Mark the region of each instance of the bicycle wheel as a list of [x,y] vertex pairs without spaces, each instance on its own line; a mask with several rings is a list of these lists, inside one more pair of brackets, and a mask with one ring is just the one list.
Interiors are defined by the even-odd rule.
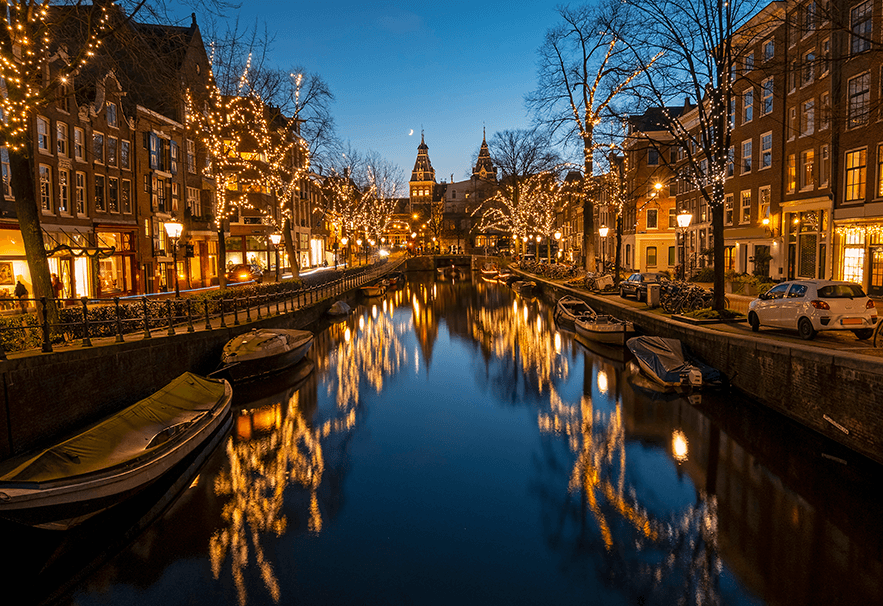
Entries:
[[874,330],[874,333],[872,341],[874,347],[879,348],[883,348],[883,321],[878,320],[878,322]]

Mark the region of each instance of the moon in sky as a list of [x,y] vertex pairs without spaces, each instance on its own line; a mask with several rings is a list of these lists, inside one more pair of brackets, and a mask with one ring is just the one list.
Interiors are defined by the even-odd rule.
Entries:
[[412,129],[410,129],[409,136],[412,136],[414,132],[414,130]]

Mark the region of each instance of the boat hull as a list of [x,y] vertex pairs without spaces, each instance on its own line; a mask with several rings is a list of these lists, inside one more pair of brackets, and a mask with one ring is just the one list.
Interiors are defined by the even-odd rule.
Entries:
[[629,339],[635,335],[634,325],[630,322],[610,321],[602,322],[580,319],[578,319],[574,322],[577,334],[585,339],[607,345],[620,346],[624,346]]
[[383,295],[386,291],[386,287],[378,284],[379,285],[370,285],[362,286],[360,289],[363,295],[367,297],[378,297]]
[[298,363],[306,356],[313,342],[313,335],[307,331],[279,329],[263,329],[257,333],[273,333],[287,338],[290,345],[280,350],[253,351],[249,353],[249,357],[234,355],[235,351],[232,346],[240,341],[247,345],[246,341],[252,333],[232,339],[225,347],[225,353],[222,359],[227,375],[235,382],[241,382],[281,371]]
[[652,336],[630,338],[627,344],[642,371],[650,378],[666,388],[687,388],[696,389],[725,387],[727,378],[719,371],[692,357],[679,340]]
[[[19,523],[52,530],[66,530],[129,499],[149,487],[171,469],[207,443],[220,438],[230,426],[230,408],[232,389],[227,381],[216,381],[199,377],[201,381],[224,385],[216,390],[218,398],[197,403],[202,414],[189,423],[187,428],[173,435],[150,452],[144,447],[144,454],[106,468],[84,473],[46,480],[22,481],[16,479],[16,471],[6,474],[0,484],[0,516]],[[98,434],[105,425],[106,419],[58,446],[63,446],[85,436]],[[130,407],[107,419],[123,416],[134,407]],[[34,462],[52,449],[29,459]],[[21,464],[16,470],[26,468]],[[191,373],[185,373],[177,381]],[[62,453],[53,456],[66,456]]]
[[584,301],[575,297],[567,296],[563,296],[556,304],[554,316],[558,323],[574,328],[577,319],[584,319],[588,320],[598,314]]

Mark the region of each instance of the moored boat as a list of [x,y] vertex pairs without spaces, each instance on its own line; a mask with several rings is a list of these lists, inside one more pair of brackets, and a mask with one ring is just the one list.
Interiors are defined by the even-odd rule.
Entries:
[[362,294],[367,297],[377,297],[381,296],[385,293],[387,289],[387,285],[382,282],[378,282],[378,283],[366,285],[360,287]]
[[586,339],[609,345],[624,346],[629,338],[636,333],[632,322],[624,321],[606,314],[594,314],[596,315],[577,318],[574,322],[577,334]]
[[495,264],[491,263],[486,263],[481,267],[480,271],[483,277],[488,278],[494,278],[498,275],[499,271]]
[[558,299],[554,312],[554,317],[557,322],[567,324],[565,325],[573,326],[576,319],[581,318],[590,318],[598,314],[583,300],[569,295],[566,295]]
[[228,381],[211,379],[186,372],[152,395],[104,419],[72,437],[41,451],[7,460],[0,467],[0,516],[21,523],[42,528],[62,530],[76,526],[99,513],[122,503],[151,485],[197,449],[230,426],[229,414],[232,390]]
[[510,279],[514,276],[512,273],[505,270],[501,270],[496,276],[497,282],[505,284],[509,284]]
[[275,329],[263,328],[253,330],[232,339],[225,344],[222,354],[222,369],[235,381],[244,381],[275,372],[291,366],[303,359],[313,343],[313,334],[308,331],[292,329]]
[[639,336],[628,340],[627,345],[643,372],[657,383],[669,388],[712,388],[723,387],[726,383],[726,377],[719,371],[695,358],[680,340],[655,336]]
[[338,300],[331,305],[327,312],[328,315],[336,317],[348,315],[351,311],[351,307],[344,301]]

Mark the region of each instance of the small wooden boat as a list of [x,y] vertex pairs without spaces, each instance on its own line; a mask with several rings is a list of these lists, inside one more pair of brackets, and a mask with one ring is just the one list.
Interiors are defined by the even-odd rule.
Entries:
[[530,280],[513,283],[513,288],[520,294],[524,296],[530,297],[535,295],[538,288],[538,286],[536,282]]
[[683,344],[680,340],[655,336],[640,336],[628,340],[627,345],[642,371],[656,382],[668,388],[712,388],[723,387],[726,383],[726,377],[719,371],[696,359]]
[[513,273],[503,270],[497,274],[496,278],[497,282],[509,285],[509,280],[513,277]]
[[333,303],[326,313],[330,316],[337,317],[344,316],[348,315],[351,311],[351,307],[344,301],[339,300]]
[[313,343],[313,334],[308,331],[289,329],[263,329],[256,329],[232,339],[225,344],[222,354],[222,367],[218,372],[223,370],[235,381],[244,381],[275,372],[291,366],[303,359]]
[[439,275],[446,279],[460,279],[465,277],[465,273],[456,266],[452,264],[452,265],[440,268],[437,269]]
[[44,450],[5,461],[0,467],[0,516],[25,524],[42,528],[64,530],[79,524],[101,512],[120,504],[151,485],[201,446],[229,428],[232,390],[228,381],[211,379],[186,372],[152,395],[99,422],[74,436]]
[[387,275],[386,279],[390,287],[396,287],[404,284],[405,276],[403,272],[399,271],[394,271]]
[[490,278],[494,278],[498,275],[499,271],[495,264],[489,263],[485,263],[480,270],[483,277],[490,279]]
[[565,295],[558,300],[554,312],[554,317],[556,321],[572,327],[576,319],[581,318],[589,318],[597,315],[595,311],[583,300],[569,295]]
[[387,289],[387,285],[382,281],[377,283],[363,286],[360,289],[363,295],[367,297],[377,297],[381,296],[385,293]]
[[635,335],[634,323],[603,314],[578,318],[574,322],[577,334],[586,339],[609,345],[624,346],[629,338]]

